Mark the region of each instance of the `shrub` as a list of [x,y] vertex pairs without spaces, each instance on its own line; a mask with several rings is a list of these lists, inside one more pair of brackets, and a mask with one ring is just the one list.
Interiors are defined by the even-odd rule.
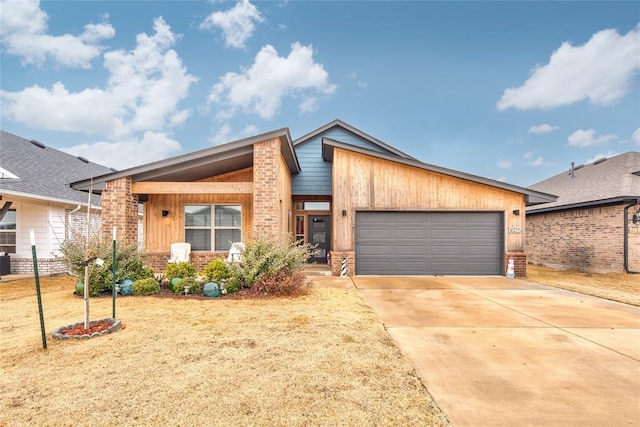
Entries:
[[172,289],[175,294],[184,294],[184,290],[185,286],[189,286],[189,290],[188,293],[193,294],[197,294],[201,293],[202,289],[202,284],[197,281],[195,277],[192,276],[185,278],[181,281]]
[[[84,280],[84,263],[87,258],[100,258],[105,261],[101,266],[93,262],[89,262],[89,295],[93,296],[112,291],[112,276],[113,250],[111,242],[103,242],[96,238],[90,239],[88,251],[86,248],[86,242],[81,238],[71,238],[63,241],[60,246],[61,260],[71,273]],[[116,257],[117,266],[116,275],[116,283],[128,278],[133,281],[146,278],[153,277],[154,274],[152,270],[144,266],[144,255],[138,251],[137,243],[128,245],[122,244],[117,244]]]
[[224,259],[220,258],[216,258],[208,263],[205,267],[200,274],[208,281],[214,281],[218,283],[222,280],[230,278],[230,270],[227,264]]
[[294,244],[287,246],[276,245],[268,241],[261,240],[247,244],[242,263],[234,263],[229,266],[230,270],[230,276],[225,287],[230,294],[236,289],[253,287],[255,284],[264,280],[268,277],[284,277],[301,271],[308,256],[308,246]]
[[293,272],[285,268],[277,272],[265,276],[255,283],[249,291],[250,294],[258,296],[290,296],[303,294],[306,290],[307,280],[303,273],[299,271]]
[[195,267],[191,263],[187,262],[180,262],[178,263],[168,263],[166,267],[165,274],[166,278],[170,281],[175,278],[179,277],[185,279],[191,277],[195,277],[196,273]]
[[132,288],[133,295],[149,295],[156,294],[160,293],[160,286],[158,282],[155,278],[146,278],[137,280],[133,283]]

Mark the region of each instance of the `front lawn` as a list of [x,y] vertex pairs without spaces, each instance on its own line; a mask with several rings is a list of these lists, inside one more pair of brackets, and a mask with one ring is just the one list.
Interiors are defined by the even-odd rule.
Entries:
[[588,273],[569,270],[563,270],[533,265],[527,265],[527,280],[551,286],[578,292],[603,298],[624,303],[640,306],[640,274],[613,273],[603,274]]
[[[449,425],[414,372],[356,289],[311,288],[306,296],[288,299],[185,299],[173,297],[118,297],[117,316],[125,326],[112,334],[86,340],[57,341],[51,338],[51,330],[83,320],[83,300],[72,294],[75,281],[71,277],[42,278],[42,289],[48,350],[42,350],[34,279],[0,283],[0,350],[0,425],[78,426],[153,425],[334,426],[338,425],[383,426],[411,425],[432,426]],[[111,317],[111,298],[91,298],[91,320]]]

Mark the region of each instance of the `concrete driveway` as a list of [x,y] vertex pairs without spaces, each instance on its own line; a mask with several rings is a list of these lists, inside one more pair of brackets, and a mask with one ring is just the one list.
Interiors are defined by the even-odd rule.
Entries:
[[360,276],[353,280],[401,350],[411,363],[437,403],[455,426],[621,426],[640,425],[640,308],[520,280],[501,277],[376,277]]

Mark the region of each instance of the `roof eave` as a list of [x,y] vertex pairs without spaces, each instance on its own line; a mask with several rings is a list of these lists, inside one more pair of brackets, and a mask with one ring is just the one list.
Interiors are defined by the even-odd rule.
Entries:
[[168,170],[178,168],[182,165],[186,168],[212,160],[223,156],[227,158],[244,155],[253,150],[253,145],[258,142],[275,138],[281,139],[281,153],[291,173],[296,174],[300,172],[300,166],[296,155],[288,128],[283,128],[277,130],[215,146],[171,158],[165,159],[88,179],[71,183],[71,188],[83,191],[89,191],[91,187],[94,192],[100,193],[104,188],[104,182],[125,177],[132,177],[136,180],[147,179],[160,175]]
[[525,202],[527,206],[535,204],[553,202],[557,200],[557,196],[494,180],[430,164],[425,163],[415,160],[398,158],[370,150],[365,149],[341,142],[332,140],[328,138],[323,138],[323,159],[329,162],[333,162],[333,148],[339,148],[382,159],[411,166],[430,171],[477,183],[494,187],[518,193],[525,195]]
[[374,137],[346,123],[339,119],[336,119],[331,122],[299,138],[294,141],[294,146],[300,145],[318,136],[328,130],[336,126],[339,126],[380,147],[401,157],[409,159],[418,160],[413,157],[401,151],[394,147],[389,145]]
[[[83,202],[81,201],[75,200],[50,197],[40,195],[31,193],[27,193],[4,189],[1,189],[2,194],[17,197],[53,203],[76,206],[78,205],[83,206],[88,206],[88,200]],[[92,203],[92,208],[96,206],[96,205]]]
[[588,208],[593,207],[615,205],[627,202],[631,202],[639,200],[640,196],[621,196],[612,198],[588,201],[547,207],[543,206],[525,210],[527,215],[531,215],[555,212],[578,209]]

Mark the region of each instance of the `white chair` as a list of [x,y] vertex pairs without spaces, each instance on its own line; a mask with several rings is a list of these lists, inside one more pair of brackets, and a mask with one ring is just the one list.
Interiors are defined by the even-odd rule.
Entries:
[[185,262],[189,262],[190,260],[191,244],[182,242],[180,243],[175,243],[171,244],[171,256],[168,262],[173,263]]
[[245,245],[240,242],[236,242],[231,245],[227,259],[227,262],[231,263],[234,262],[242,262],[243,255],[245,250]]

